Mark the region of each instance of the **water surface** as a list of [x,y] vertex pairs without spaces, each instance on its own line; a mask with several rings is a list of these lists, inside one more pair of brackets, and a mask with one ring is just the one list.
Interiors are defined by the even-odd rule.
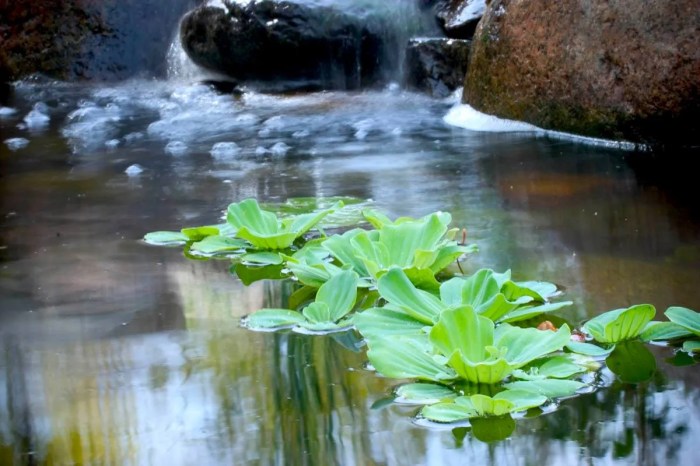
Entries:
[[688,178],[641,155],[528,134],[487,134],[447,126],[442,119],[452,104],[401,91],[397,86],[355,93],[328,92],[279,96],[249,92],[239,96],[219,94],[205,85],[184,82],[132,81],[114,85],[72,85],[48,82],[20,82],[6,105],[18,111],[0,117],[1,139],[26,138],[27,146],[14,150],[0,142],[0,464],[181,465],[206,464],[481,464],[546,465],[694,464],[694,441],[700,434],[700,384],[695,366],[677,367],[668,362],[673,349],[654,347],[658,370],[649,382],[625,385],[606,369],[600,375],[600,390],[565,402],[551,413],[519,421],[511,440],[485,444],[463,429],[424,427],[411,421],[417,408],[383,403],[395,384],[366,370],[364,352],[350,336],[320,337],[252,332],[239,328],[239,317],[263,307],[283,306],[290,285],[263,281],[246,288],[219,262],[188,262],[178,250],[151,247],[140,242],[144,232],[217,222],[228,203],[251,197],[273,202],[301,196],[353,196],[369,200],[393,216],[420,216],[435,210],[451,211],[454,220],[482,250],[465,267],[512,268],[515,279],[545,279],[562,285],[576,305],[563,315],[576,324],[600,312],[647,301],[662,311],[672,304],[700,309],[700,217]]

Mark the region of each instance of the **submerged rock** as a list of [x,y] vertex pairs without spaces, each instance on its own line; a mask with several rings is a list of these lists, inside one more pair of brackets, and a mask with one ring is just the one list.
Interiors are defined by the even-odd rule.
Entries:
[[696,0],[668,0],[649,2],[633,0],[580,2],[571,0],[551,2],[523,2],[512,0],[492,0],[475,34],[463,99],[478,110],[505,118],[527,121],[540,127],[590,136],[663,146],[697,146],[700,138],[700,46],[700,9]]
[[405,70],[406,74],[405,82],[408,87],[414,89],[426,92],[435,97],[446,97],[463,84],[468,62],[470,46],[470,41],[466,40],[438,38],[416,38],[410,40],[406,52]]
[[226,8],[204,7],[193,10],[184,17],[181,24],[181,36],[183,48],[195,63],[207,69],[222,73],[239,81],[294,82],[306,88],[310,83],[319,88],[352,89],[377,83],[385,79],[387,70],[397,69],[398,63],[395,51],[398,47],[398,39],[390,24],[378,17],[367,15],[362,17],[351,15],[330,7],[312,7],[285,1],[276,2],[265,0],[244,5],[226,2]]
[[160,76],[166,73],[166,54],[181,15],[201,2],[201,0],[170,0],[166,2],[159,0],[32,0],[28,1],[1,1],[0,7],[0,82],[7,82],[35,73],[41,73],[54,78],[68,80],[86,79],[107,80],[123,79],[139,74]]

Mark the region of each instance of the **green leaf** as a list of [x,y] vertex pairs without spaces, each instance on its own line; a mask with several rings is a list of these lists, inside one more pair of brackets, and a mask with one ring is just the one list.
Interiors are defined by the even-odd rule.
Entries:
[[687,329],[697,336],[700,336],[700,313],[684,307],[669,307],[664,314],[669,318],[669,320]]
[[457,394],[449,388],[442,385],[423,383],[413,383],[400,386],[396,391],[397,399],[398,402],[418,404],[432,404],[449,400],[456,398]]
[[375,228],[378,230],[382,228],[386,225],[389,225],[393,223],[388,216],[381,212],[377,210],[373,209],[366,209],[362,211],[363,217]]
[[450,368],[435,361],[432,356],[425,351],[425,345],[413,338],[399,337],[390,339],[382,338],[370,340],[370,348],[367,354],[370,361],[377,371],[386,377],[397,378],[415,378],[440,382],[454,379],[456,375]]
[[458,308],[446,310],[441,313],[439,319],[430,332],[430,340],[437,350],[447,357],[451,357],[458,350],[464,358],[473,363],[484,361],[488,355],[485,347],[493,346],[494,330],[494,325],[492,321],[477,314],[471,306],[462,306]]
[[268,330],[294,326],[305,321],[305,317],[301,313],[285,309],[262,309],[251,314],[243,319],[243,325],[248,328],[255,330]]
[[[540,406],[547,401],[547,397],[545,396],[528,391],[512,389],[514,390],[506,390],[498,393],[492,398],[495,400],[509,401],[512,405],[510,412],[511,413],[522,411]],[[501,415],[496,412],[493,412],[497,416]]]
[[501,324],[498,329],[495,340],[495,346],[507,348],[506,358],[510,364],[519,367],[541,357],[556,351],[561,351],[566,344],[570,341],[571,334],[568,325],[565,324],[556,332],[548,330],[540,330],[532,328],[524,328],[514,327],[507,324]]
[[231,269],[231,273],[236,274],[244,285],[248,286],[253,283],[262,280],[277,280],[287,278],[287,276],[282,273],[283,269],[283,265],[257,266],[249,266],[241,263],[237,263]]
[[363,337],[370,342],[374,339],[392,337],[396,335],[411,335],[416,336],[425,334],[424,330],[425,324],[415,319],[404,312],[399,310],[395,310],[385,306],[381,308],[372,308],[357,314],[354,319],[354,323],[357,329]]
[[689,340],[684,342],[682,347],[683,351],[690,353],[695,353],[700,352],[700,341],[694,340]]
[[499,322],[510,323],[529,319],[544,313],[549,313],[557,311],[565,307],[572,305],[573,301],[563,301],[565,302],[548,303],[532,306],[528,306],[520,307],[500,318]]
[[[466,408],[472,407],[477,412],[475,417],[496,416],[500,416],[512,412],[516,405],[508,399],[503,399],[498,396],[505,392],[501,392],[494,396],[493,398],[482,394],[476,394],[469,397],[460,397],[455,400],[455,403],[463,406]],[[527,396],[532,396],[532,394],[525,392]]]
[[288,305],[290,309],[298,309],[302,305],[313,299],[317,291],[317,287],[307,286],[303,286],[291,294],[288,299]]
[[606,357],[614,350],[615,346],[606,349],[591,343],[579,342],[571,341],[566,344],[566,348],[575,353],[593,357]]
[[191,241],[200,241],[204,239],[209,236],[219,235],[219,230],[218,226],[201,226],[197,227],[182,228],[181,233],[185,236]]
[[348,270],[344,270],[332,277],[320,287],[316,295],[316,303],[322,303],[326,305],[329,310],[330,321],[336,322],[342,318],[352,310],[355,304],[357,297],[357,287],[359,279],[358,275],[354,271]]
[[208,236],[201,240],[192,244],[191,250],[204,255],[211,255],[234,252],[243,250],[250,245],[244,240],[226,237],[218,235],[214,235],[212,236]]
[[352,241],[359,235],[369,235],[369,233],[361,229],[354,229],[348,231],[341,235],[335,235],[328,238],[321,246],[337,259],[343,264],[351,265],[359,275],[365,277],[370,275],[361,257],[358,257],[355,247],[357,244]]
[[651,305],[643,304],[629,307],[625,309],[619,309],[606,312],[588,321],[583,327],[586,331],[592,335],[595,340],[604,343],[616,343],[621,341],[633,339],[639,336],[644,329],[648,322],[652,320],[655,314],[655,308]]
[[144,241],[152,245],[165,246],[183,245],[188,241],[188,237],[180,232],[168,231],[157,231],[148,233],[144,237]]
[[329,306],[327,303],[319,302],[313,302],[303,309],[302,314],[309,322],[317,324],[320,323],[334,323],[335,319],[332,318]]
[[505,384],[505,387],[509,389],[529,392],[544,396],[548,398],[556,398],[572,396],[576,394],[581,389],[587,385],[583,383],[571,380],[551,379],[541,379],[543,380],[523,381],[518,381]]
[[431,421],[442,423],[451,423],[466,420],[477,415],[476,410],[472,407],[468,407],[457,404],[453,402],[443,402],[423,407],[420,413],[423,417]]
[[461,351],[454,352],[448,361],[449,366],[463,379],[476,384],[492,384],[500,382],[510,375],[515,368],[502,357],[486,361],[474,362],[468,360],[462,356]]
[[255,199],[247,199],[239,203],[229,204],[227,218],[228,223],[238,230],[237,236],[247,240],[258,249],[269,250],[276,250],[289,248],[297,238],[301,237],[324,217],[333,211],[336,207],[319,212],[300,215],[280,220],[274,213],[262,210]]
[[248,253],[240,257],[241,261],[245,263],[253,264],[258,265],[278,265],[283,263],[283,259],[278,253],[272,252],[263,251],[261,252]]
[[390,303],[399,307],[411,316],[425,324],[432,324],[446,307],[437,297],[425,291],[417,289],[402,270],[398,268],[392,268],[378,280],[378,288],[381,296]]
[[559,290],[557,285],[549,282],[541,281],[524,281],[522,282],[516,282],[514,283],[520,287],[530,289],[540,296],[546,300],[559,294]]
[[462,290],[462,300],[461,304],[470,305],[477,310],[483,305],[491,301],[500,291],[497,280],[493,277],[493,271],[488,269],[481,269],[474,274],[465,281]]
[[648,342],[653,341],[663,341],[686,337],[694,334],[689,329],[673,322],[668,322],[650,321],[645,327],[643,331],[640,335],[640,338],[644,341]]
[[567,378],[571,376],[585,371],[587,369],[574,362],[567,356],[556,356],[546,358],[536,361],[532,364],[528,365],[527,370],[519,370],[514,372],[514,376],[521,379],[532,380],[540,380],[546,378]]
[[436,213],[414,222],[408,222],[397,225],[386,225],[379,231],[380,237],[380,242],[386,245],[390,262],[384,265],[396,265],[403,267],[414,266],[417,250],[428,251],[435,249],[438,243],[447,230],[447,226],[452,218],[448,215]]

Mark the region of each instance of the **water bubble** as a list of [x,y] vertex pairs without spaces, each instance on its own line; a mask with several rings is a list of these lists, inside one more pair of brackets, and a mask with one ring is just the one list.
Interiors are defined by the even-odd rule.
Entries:
[[110,149],[114,149],[118,147],[120,143],[119,139],[111,139],[105,142],[105,146]]
[[140,174],[144,171],[144,168],[142,167],[138,164],[133,164],[128,167],[125,171],[125,173],[129,176],[136,176]]
[[271,153],[276,156],[284,156],[291,148],[291,147],[283,142],[278,142],[271,147],[270,150]]
[[34,107],[25,117],[23,121],[28,129],[42,129],[49,125],[50,117],[47,115],[48,111],[48,106],[42,102],[38,102]]
[[214,144],[210,152],[213,157],[218,159],[223,158],[227,158],[232,157],[238,154],[241,150],[239,146],[234,142],[221,142]]
[[293,138],[305,138],[311,135],[310,131],[306,130],[298,130],[300,131],[295,131],[292,135]]
[[186,153],[189,149],[185,143],[181,141],[170,141],[165,147],[164,151],[169,154],[176,156],[182,155]]
[[29,144],[29,140],[24,138],[11,138],[4,141],[4,142],[10,150],[15,151],[22,149],[28,145]]
[[17,113],[18,112],[16,109],[9,107],[0,106],[0,118],[9,117]]
[[268,151],[265,147],[261,146],[258,146],[255,151],[255,153],[257,156],[261,156],[265,155]]

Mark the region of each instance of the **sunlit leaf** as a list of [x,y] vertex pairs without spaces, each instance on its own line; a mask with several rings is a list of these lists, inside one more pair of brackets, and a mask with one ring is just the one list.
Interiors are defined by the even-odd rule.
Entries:
[[505,384],[505,387],[509,389],[530,392],[549,398],[556,398],[572,396],[587,385],[579,381],[560,379],[541,379],[543,380],[517,381]]
[[354,319],[354,323],[357,329],[364,338],[371,341],[376,338],[391,337],[397,335],[425,335],[424,330],[425,324],[415,319],[402,311],[394,310],[386,306],[381,308],[374,308],[358,313]]
[[209,236],[219,235],[219,227],[211,225],[213,226],[204,226],[184,228],[180,232],[187,237],[191,241],[199,241]]
[[378,280],[378,288],[382,297],[389,302],[399,307],[411,316],[425,324],[432,324],[446,307],[437,297],[425,291],[417,289],[402,270],[398,268],[392,268]]
[[517,367],[524,365],[531,361],[556,351],[561,351],[566,344],[570,341],[571,334],[568,326],[565,323],[559,330],[555,332],[547,330],[539,330],[532,328],[522,328],[501,324],[496,333],[495,346],[507,348],[506,359],[513,365]]
[[467,419],[477,416],[476,410],[472,407],[467,407],[459,405],[453,402],[443,402],[425,406],[420,412],[423,417],[433,422],[446,423],[450,423],[467,420]]
[[316,303],[321,303],[326,305],[329,311],[329,320],[335,323],[351,311],[355,304],[357,296],[358,275],[354,271],[348,270],[344,270],[332,277],[320,287],[316,295]]
[[514,376],[521,379],[532,380],[540,380],[546,378],[567,378],[579,373],[583,372],[587,369],[572,361],[570,357],[564,356],[554,356],[535,361],[534,363],[528,365],[526,369],[514,371]]
[[367,354],[370,361],[377,371],[384,376],[394,378],[416,378],[425,380],[440,381],[452,380],[457,376],[450,368],[435,361],[433,357],[425,351],[425,345],[411,338],[401,337],[394,338],[378,338],[370,341],[370,348]]
[[258,252],[248,253],[240,257],[242,262],[258,265],[278,265],[283,263],[283,259],[278,253],[265,251]]
[[681,338],[693,335],[693,334],[690,330],[683,326],[673,322],[650,321],[645,327],[639,337],[644,341],[659,341],[672,340],[677,338]]
[[518,286],[529,289],[533,291],[546,300],[559,294],[559,290],[557,285],[549,282],[541,281],[524,281],[522,282],[515,282]]
[[648,322],[652,320],[655,314],[655,308],[651,305],[643,304],[629,307],[625,309],[619,309],[606,312],[590,320],[584,325],[584,329],[593,336],[596,341],[604,343],[615,343],[626,340],[637,338],[644,329]]
[[191,250],[201,254],[210,255],[228,253],[244,250],[249,244],[244,240],[216,235],[215,235],[205,237],[205,238],[192,244]]
[[183,245],[189,240],[187,236],[180,232],[170,231],[157,231],[148,233],[144,237],[144,241],[152,245],[165,246]]
[[666,310],[665,314],[669,319],[671,321],[687,329],[697,336],[700,336],[700,313],[687,308],[675,306],[677,307],[670,307]]
[[432,404],[456,398],[457,394],[449,388],[442,385],[423,383],[413,383],[400,386],[396,391],[398,401],[406,403],[421,404]]
[[493,345],[494,324],[491,320],[477,314],[471,306],[462,306],[457,308],[443,311],[440,315],[439,319],[430,332],[430,340],[437,349],[444,355],[449,357],[456,351],[461,352],[462,357],[474,363],[481,362],[487,358],[486,347]]
[[237,236],[247,240],[257,248],[267,250],[276,250],[289,248],[295,240],[303,235],[321,220],[325,216],[332,212],[334,208],[315,213],[303,214],[289,218],[279,219],[274,213],[262,210],[255,199],[247,199],[238,203],[230,204],[227,213],[227,221],[237,230]]
[[286,327],[290,327],[305,321],[305,317],[301,313],[285,309],[262,309],[251,314],[242,320],[243,325],[251,329],[268,330]]
[[694,340],[688,340],[683,343],[683,351],[685,351],[689,353],[696,353],[700,352],[700,341]]
[[566,348],[571,351],[575,353],[593,357],[607,357],[614,349],[614,345],[609,348],[604,348],[590,343],[570,341],[566,344]]
[[476,384],[493,384],[502,381],[512,373],[515,367],[503,358],[498,358],[490,360],[475,362],[468,360],[462,356],[460,351],[453,353],[448,362],[449,366],[463,379]]
[[520,307],[500,318],[498,322],[506,322],[511,323],[529,319],[541,314],[555,312],[574,303],[571,301],[564,301],[562,302],[548,303],[537,305]]

